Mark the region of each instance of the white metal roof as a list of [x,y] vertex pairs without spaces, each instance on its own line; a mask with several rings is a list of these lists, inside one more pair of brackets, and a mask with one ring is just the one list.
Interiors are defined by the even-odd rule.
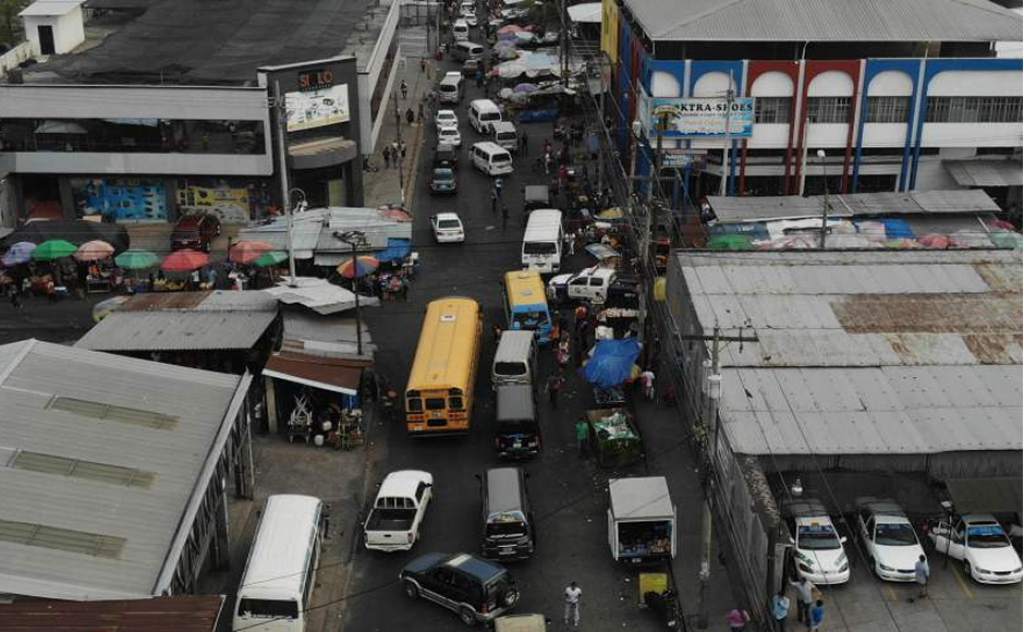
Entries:
[[674,517],[674,509],[665,477],[655,476],[609,479],[609,491],[611,511],[614,518],[626,520],[667,519]]
[[782,0],[687,0],[685,7],[676,0],[623,0],[652,40],[713,41],[778,41],[801,42],[831,41],[836,42],[869,41],[919,42],[932,41],[1020,41],[1022,37],[1021,17],[987,0]]
[[250,553],[239,589],[239,595],[243,598],[258,599],[262,597],[280,599],[282,595],[300,598],[302,585],[306,575],[306,561],[311,552],[310,548],[319,526],[318,522],[322,503],[320,499],[311,496],[285,494],[269,496],[256,536],[250,549]]
[[581,23],[601,24],[602,20],[602,9],[601,2],[590,2],[573,5],[567,8],[568,16],[571,21]]
[[233,350],[249,349],[258,341],[277,316],[276,312],[266,311],[220,311],[198,312],[168,310],[149,312],[112,312],[74,344],[79,348],[112,352],[119,351]]
[[[237,393],[246,391],[250,378],[145,361],[32,340],[0,345],[0,445],[6,454],[0,460],[0,519],[125,539],[116,557],[104,557],[0,540],[0,592],[57,599],[86,600],[147,597],[160,592],[180,556],[179,542],[191,527],[191,513],[198,502],[193,496],[209,463],[218,458],[238,406]],[[149,486],[121,484],[20,468],[14,463],[20,450],[127,469],[152,475]],[[58,397],[93,402],[95,406],[116,406],[174,418],[169,428],[155,428],[56,406]]]
[[32,16],[45,17],[64,16],[80,6],[85,0],[38,0],[27,7],[17,15],[24,17]]

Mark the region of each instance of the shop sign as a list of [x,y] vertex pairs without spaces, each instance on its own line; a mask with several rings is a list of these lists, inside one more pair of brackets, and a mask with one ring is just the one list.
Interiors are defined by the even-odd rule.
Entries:
[[664,97],[651,97],[640,89],[638,111],[648,140],[658,137],[660,126],[663,138],[700,137],[749,138],[752,134],[754,119],[754,97],[735,97],[731,99],[724,97],[698,98]]
[[285,104],[287,115],[287,131],[292,132],[311,129],[350,121],[348,89],[347,84],[326,87],[285,93]]
[[329,69],[320,69],[298,72],[298,82],[299,91],[307,91],[324,89],[333,86],[334,81],[333,72]]

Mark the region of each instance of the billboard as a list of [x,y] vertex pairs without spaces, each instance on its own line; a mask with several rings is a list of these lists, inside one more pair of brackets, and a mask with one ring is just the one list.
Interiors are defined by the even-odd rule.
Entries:
[[754,97],[735,97],[731,99],[724,97],[691,98],[673,97],[650,97],[641,89],[639,93],[638,113],[648,139],[655,139],[658,134],[658,126],[664,118],[663,138],[717,137],[746,138],[751,137],[754,120]]
[[77,216],[100,214],[110,221],[125,222],[158,222],[167,220],[166,190],[163,181],[159,179],[133,178],[70,178],[72,198],[76,208]]
[[348,93],[348,84],[341,84],[314,89],[290,92],[285,93],[285,101],[287,116],[287,131],[292,132],[310,129],[347,122],[350,120],[350,115]]

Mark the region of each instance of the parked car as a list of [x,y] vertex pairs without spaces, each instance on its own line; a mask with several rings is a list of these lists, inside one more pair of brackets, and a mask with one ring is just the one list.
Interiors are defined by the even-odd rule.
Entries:
[[928,535],[934,544],[936,551],[963,562],[965,572],[977,582],[987,584],[1003,584],[1020,583],[1022,579],[1022,561],[1002,527],[991,514],[969,514],[936,521],[929,525]]
[[462,14],[462,19],[471,27],[476,27],[478,23],[477,17],[475,13]]
[[435,116],[435,125],[439,131],[442,127],[458,127],[458,117],[454,110],[448,109],[440,109]]
[[476,59],[468,59],[463,63],[462,70],[463,76],[467,78],[474,78],[479,70],[481,62]]
[[425,517],[425,513],[432,496],[433,478],[430,473],[416,470],[403,470],[389,473],[381,484],[371,510],[364,524],[364,542],[367,549],[385,551],[410,550],[418,538],[419,529]]
[[815,584],[841,584],[850,580],[850,567],[843,545],[847,538],[838,534],[826,509],[820,501],[812,499],[791,500],[783,504],[783,511],[789,526],[797,573]]
[[466,625],[489,622],[515,606],[519,599],[519,594],[513,577],[504,566],[466,553],[447,554],[443,553],[431,553],[417,558],[404,567],[398,577],[407,596],[411,598],[422,597],[456,613]]
[[221,233],[221,224],[219,219],[216,215],[208,214],[192,214],[180,218],[174,228],[171,235],[171,250],[191,249],[209,252],[212,243]]
[[457,187],[457,183],[454,171],[450,168],[435,168],[432,173],[430,184],[431,193],[443,193],[452,194],[456,193]]
[[458,165],[458,153],[454,147],[446,143],[439,143],[434,151],[433,168],[445,168],[456,169]]
[[460,243],[465,241],[465,236],[464,227],[459,216],[455,213],[451,212],[443,212],[435,215],[431,216],[430,221],[433,231],[435,239],[438,243]]
[[438,140],[439,142],[448,144],[454,147],[461,147],[461,136],[457,127],[453,126],[439,127],[437,132]]
[[900,506],[891,500],[866,497],[857,499],[857,523],[859,535],[867,552],[872,571],[881,579],[888,581],[911,582],[915,579],[914,567],[919,558],[924,552],[912,524]]

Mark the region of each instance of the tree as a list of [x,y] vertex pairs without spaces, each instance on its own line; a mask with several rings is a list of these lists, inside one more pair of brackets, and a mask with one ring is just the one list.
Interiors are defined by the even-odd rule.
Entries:
[[9,43],[13,45],[15,42],[15,35],[20,29],[18,22],[18,14],[29,4],[29,0],[0,0],[0,43]]

